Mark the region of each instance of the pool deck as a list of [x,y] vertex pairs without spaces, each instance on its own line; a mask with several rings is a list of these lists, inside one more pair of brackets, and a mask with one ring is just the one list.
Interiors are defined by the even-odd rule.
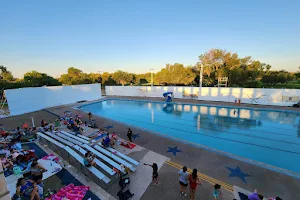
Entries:
[[[210,177],[226,183],[229,185],[235,185],[250,191],[256,189],[266,197],[279,196],[285,200],[300,199],[300,179],[296,178],[253,164],[232,158],[222,154],[208,150],[186,142],[163,137],[158,134],[154,134],[149,131],[100,117],[93,116],[99,127],[113,126],[109,131],[118,133],[120,137],[126,139],[126,135],[128,127],[132,129],[134,134],[138,134],[134,142],[148,150],[169,158],[172,161],[162,165],[159,171],[160,179],[160,185],[156,187],[152,185],[147,186],[144,193],[141,198],[145,200],[156,199],[164,199],[168,200],[179,199],[178,169],[177,168],[178,164],[185,165],[189,168],[197,168],[198,171]],[[71,110],[74,114],[81,113],[83,120],[87,120],[87,116],[78,110],[71,108],[77,105],[83,105],[81,104],[68,105],[50,108],[45,111],[40,111],[23,115],[1,119],[1,124],[8,129],[14,129],[17,125],[21,125],[23,121],[30,123],[29,117],[33,116],[37,123],[42,119],[48,121],[52,121],[57,118],[55,115],[62,115],[64,111]],[[206,182],[198,188],[196,199],[212,199],[211,193],[213,189],[209,183]],[[224,106],[237,106],[233,103],[204,101],[184,99],[176,100],[176,102],[194,104],[204,104]],[[260,108],[267,109],[284,110],[299,111],[299,108],[242,104],[239,107]],[[113,98],[140,100],[165,101],[161,98],[127,97],[118,97],[114,96]],[[232,194],[226,190],[223,190],[224,194],[224,199],[233,200]],[[177,152],[176,156],[168,151],[169,147],[176,147],[182,152]],[[107,191],[113,193],[113,189]],[[135,192],[133,187],[131,192]],[[276,154],[273,158],[276,159]]]

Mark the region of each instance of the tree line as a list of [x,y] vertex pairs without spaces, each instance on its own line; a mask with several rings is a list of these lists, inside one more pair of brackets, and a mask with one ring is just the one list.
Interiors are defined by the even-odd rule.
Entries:
[[[216,86],[220,77],[228,77],[228,87],[252,87],[256,88],[263,87],[282,87],[299,88],[300,78],[300,72],[288,72],[284,70],[276,71],[269,65],[253,59],[249,56],[245,57],[239,57],[238,53],[233,53],[220,49],[213,49],[199,56],[199,61],[196,65],[185,66],[179,63],[169,64],[158,72],[153,74],[153,85],[169,85],[192,86],[199,86],[200,65],[203,67],[203,86]],[[12,73],[4,66],[0,66],[0,89],[2,90],[15,88],[68,85],[98,83],[102,83],[102,86],[109,85],[151,85],[151,72],[140,74],[130,73],[119,70],[113,73],[106,72],[102,73],[86,73],[79,69],[72,67],[68,68],[67,73],[63,74],[57,79],[50,76],[44,73],[33,71],[25,73],[23,78],[18,79],[13,77]],[[294,84],[288,84],[292,82]]]

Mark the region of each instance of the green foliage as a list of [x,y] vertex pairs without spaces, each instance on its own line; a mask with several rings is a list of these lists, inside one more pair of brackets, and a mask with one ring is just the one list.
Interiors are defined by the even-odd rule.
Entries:
[[173,64],[175,65],[167,64],[165,68],[164,68],[159,72],[155,75],[155,79],[158,84],[163,84],[182,85],[191,85],[196,77],[196,75],[191,67],[185,68],[184,65],[177,63]]
[[69,67],[71,68],[68,68],[68,73],[66,74],[62,74],[60,78],[60,82],[66,85],[71,85],[84,84],[88,84],[97,82],[97,80],[95,80],[95,78],[94,74],[90,74],[84,73],[80,70],[73,67]]
[[131,83],[133,80],[133,75],[123,71],[119,70],[117,71],[114,73],[113,73],[112,77],[116,82],[116,83],[124,85],[125,84]]
[[295,77],[295,76],[288,72],[283,70],[279,71],[270,71],[262,76],[261,81],[262,83],[266,85],[273,86],[276,84],[281,83],[281,84],[285,83],[286,84],[290,81],[292,81]]
[[7,68],[2,65],[0,65],[0,79],[7,81],[12,81],[14,80],[13,76],[11,72],[7,70]]
[[36,71],[32,71],[24,74],[24,83],[26,86],[33,87],[50,86],[54,86],[61,85],[61,83],[56,79],[44,73],[40,73]]

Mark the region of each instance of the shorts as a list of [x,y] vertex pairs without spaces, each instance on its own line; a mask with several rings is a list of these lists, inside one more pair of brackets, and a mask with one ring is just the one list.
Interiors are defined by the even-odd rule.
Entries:
[[158,174],[152,174],[154,175],[151,177],[156,178],[158,177]]
[[31,177],[33,181],[43,180],[41,179],[43,179],[43,175],[42,174],[37,176],[33,175],[31,176],[33,177]]
[[180,185],[184,187],[187,187],[189,185],[184,183],[180,181],[179,181]]
[[89,164],[85,165],[87,167],[91,167],[92,166],[89,162]]

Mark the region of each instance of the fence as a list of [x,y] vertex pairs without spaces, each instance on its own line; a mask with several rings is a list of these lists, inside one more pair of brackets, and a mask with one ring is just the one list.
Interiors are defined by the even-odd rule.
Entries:
[[202,87],[201,89],[198,87],[167,86],[166,86],[105,86],[106,95],[117,96],[127,96],[150,97],[164,97],[161,95],[165,92],[173,92],[175,98],[184,99],[184,98],[193,99],[212,101],[233,102],[239,100],[243,103],[254,104],[268,105],[289,106],[299,102],[300,89],[280,89],[258,88],[245,88],[213,87]]

